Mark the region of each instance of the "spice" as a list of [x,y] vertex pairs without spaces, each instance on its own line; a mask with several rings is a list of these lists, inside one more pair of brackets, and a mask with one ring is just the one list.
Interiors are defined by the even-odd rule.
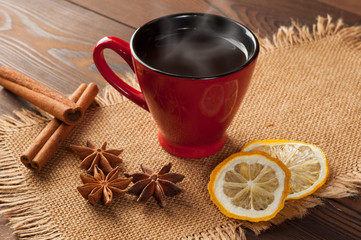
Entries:
[[101,201],[105,206],[111,205],[114,197],[121,197],[126,193],[126,189],[132,180],[132,178],[119,178],[119,169],[118,167],[114,169],[108,174],[105,176],[104,172],[96,165],[94,168],[94,176],[87,174],[81,174],[80,177],[84,185],[76,187],[80,194],[92,204],[96,204]]
[[23,74],[11,68],[3,65],[0,69],[0,85],[22,98],[28,101],[34,105],[45,111],[49,113],[61,121],[71,125],[78,123],[83,115],[84,111],[75,103],[64,96],[42,84]]
[[[36,171],[40,171],[46,163],[66,138],[75,126],[76,125],[68,125],[55,118],[49,122],[49,123],[38,136],[23,154],[22,153],[21,159],[22,163],[27,167]],[[76,101],[76,103],[82,110],[84,112],[86,111],[94,100],[99,90],[96,84],[90,83],[89,85],[83,84],[80,85],[71,98],[71,100]]]
[[155,174],[148,168],[142,165],[141,164],[142,173],[135,173],[130,175],[125,173],[125,176],[133,178],[134,185],[128,189],[128,194],[138,195],[137,201],[146,201],[152,196],[155,198],[161,207],[166,207],[167,205],[165,199],[166,196],[172,197],[182,192],[182,189],[175,184],[183,180],[185,176],[180,174],[174,173],[169,173],[172,166],[171,162],[169,164],[163,167],[159,172]]
[[124,150],[118,149],[106,149],[107,143],[108,142],[104,142],[100,148],[95,147],[90,141],[87,141],[87,146],[70,145],[70,147],[77,155],[83,159],[79,166],[81,168],[93,173],[96,165],[102,170],[107,173],[113,170],[113,167],[117,166],[122,163],[122,159],[118,157]]

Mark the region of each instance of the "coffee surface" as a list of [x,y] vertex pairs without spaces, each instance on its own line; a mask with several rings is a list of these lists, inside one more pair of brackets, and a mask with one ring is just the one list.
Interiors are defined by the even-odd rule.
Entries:
[[247,61],[246,50],[243,44],[237,41],[221,36],[210,30],[188,29],[183,29],[171,34],[160,36],[151,41],[147,48],[145,53],[142,58],[146,64],[154,68],[167,73],[190,77],[210,77],[220,75],[231,72],[240,68]]

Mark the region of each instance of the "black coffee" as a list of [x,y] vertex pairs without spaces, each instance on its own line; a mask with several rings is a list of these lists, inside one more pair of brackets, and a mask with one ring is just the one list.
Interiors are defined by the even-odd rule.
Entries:
[[220,36],[209,30],[201,30],[187,29],[185,30],[180,30],[174,33],[159,37],[147,44],[146,52],[142,57],[143,61],[150,66],[167,73],[191,77],[210,77],[220,75],[231,72],[240,68],[247,60],[245,53],[245,48],[243,44],[234,40]]

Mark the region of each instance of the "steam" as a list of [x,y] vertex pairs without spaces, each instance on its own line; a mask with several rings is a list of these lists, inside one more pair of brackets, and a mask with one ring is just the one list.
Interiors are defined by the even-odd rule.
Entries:
[[[248,51],[246,47],[242,42],[238,40],[235,32],[235,28],[228,24],[223,24],[219,26],[206,16],[198,23],[195,28],[180,28],[172,21],[163,21],[161,32],[163,32],[154,39],[154,46],[159,52],[154,56],[152,61],[155,67],[167,72],[178,74],[182,74],[183,70],[187,75],[202,76],[213,75],[231,71],[238,67],[241,67],[249,57]],[[220,72],[213,71],[218,68]],[[242,54],[242,60],[240,56],[235,56]],[[228,59],[227,53],[230,57]],[[227,63],[229,66],[227,70]]]

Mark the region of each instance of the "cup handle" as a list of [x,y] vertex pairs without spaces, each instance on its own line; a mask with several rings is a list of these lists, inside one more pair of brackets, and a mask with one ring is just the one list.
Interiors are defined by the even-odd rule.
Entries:
[[122,57],[127,63],[134,72],[134,68],[131,55],[130,44],[118,38],[110,36],[108,36],[101,39],[95,46],[93,52],[93,59],[96,66],[99,71],[104,78],[117,90],[126,97],[144,109],[149,111],[147,104],[144,97],[143,93],[135,89],[126,83],[115,74],[109,66],[105,60],[104,56],[103,51],[108,48],[114,51]]

